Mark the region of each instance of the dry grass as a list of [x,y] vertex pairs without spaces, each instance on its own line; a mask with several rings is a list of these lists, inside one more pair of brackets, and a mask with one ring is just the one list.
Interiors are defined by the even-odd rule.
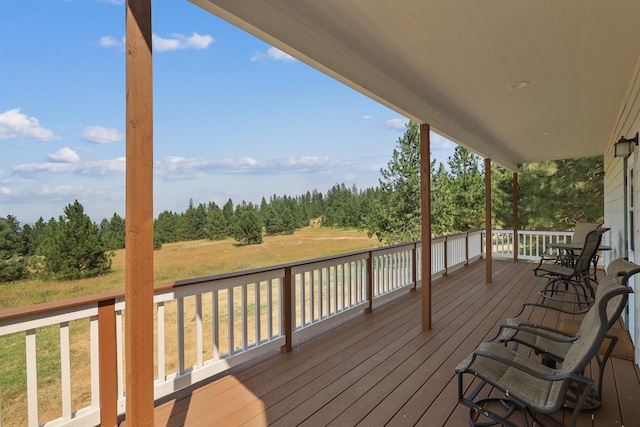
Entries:
[[[309,227],[298,231],[294,235],[266,237],[262,245],[236,246],[234,240],[182,242],[164,245],[162,250],[154,252],[154,276],[157,283],[244,270],[344,253],[378,246],[379,242],[355,230],[341,230],[316,227]],[[44,282],[35,280],[5,285],[0,299],[0,309],[29,305],[42,302],[124,288],[124,251],[117,251],[113,261],[113,271],[108,275],[92,279],[64,282]],[[0,392],[2,396],[2,426],[24,425],[26,421],[26,391],[24,387],[24,334],[0,338]],[[39,404],[40,422],[57,418],[61,415],[60,410],[59,349],[57,328],[49,328],[38,333],[39,395],[43,398]],[[90,401],[89,367],[86,363],[89,349],[88,322],[78,322],[72,329],[72,364],[73,410],[79,409]],[[176,354],[176,341],[172,329],[166,338],[167,372],[176,371],[176,362],[172,356]],[[185,348],[195,348],[195,333],[190,322],[186,325]],[[195,316],[192,298],[185,302],[185,319]],[[210,323],[210,298],[204,297],[205,324]],[[167,306],[167,322],[175,318],[175,302]],[[187,365],[194,364],[195,352],[187,352]],[[225,336],[221,336],[221,352],[226,352]],[[204,359],[212,357],[210,349],[205,349]],[[209,332],[205,332],[205,342],[210,339]]]
[[[344,253],[379,246],[377,239],[367,237],[366,233],[350,230],[316,227],[300,229],[294,235],[265,237],[262,245],[236,246],[232,239],[217,241],[205,240],[165,244],[162,249],[154,253],[154,282],[158,283],[244,270]],[[30,280],[2,285],[0,296],[0,310],[85,295],[89,295],[107,291],[124,289],[124,268],[125,254],[123,249],[115,252],[111,274],[99,277],[73,281],[48,282],[40,280]]]

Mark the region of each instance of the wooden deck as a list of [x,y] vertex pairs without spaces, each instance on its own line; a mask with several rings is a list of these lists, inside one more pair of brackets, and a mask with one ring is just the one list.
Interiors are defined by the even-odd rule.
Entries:
[[[158,404],[155,414],[155,426],[272,426],[308,425],[313,426],[380,426],[384,425],[467,426],[468,410],[457,404],[457,382],[453,368],[481,342],[494,336],[503,319],[515,313],[524,301],[534,300],[544,281],[533,276],[531,264],[494,261],[493,284],[485,284],[484,262],[477,262],[433,283],[433,330],[424,333],[420,326],[420,290],[378,307],[371,314],[364,314],[324,334],[297,345],[291,353],[280,354],[195,389],[180,392],[173,398]],[[579,426],[640,426],[640,370],[630,361],[612,358],[606,370],[604,406],[594,414],[583,414]],[[557,324],[558,316],[545,316],[544,323]]]

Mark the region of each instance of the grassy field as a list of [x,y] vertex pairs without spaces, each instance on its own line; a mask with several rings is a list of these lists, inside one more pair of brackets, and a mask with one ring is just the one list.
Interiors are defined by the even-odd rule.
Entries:
[[[219,241],[202,240],[176,243],[163,245],[162,249],[154,252],[154,282],[159,283],[244,270],[344,253],[381,245],[376,238],[368,238],[366,233],[351,230],[316,227],[302,228],[292,235],[280,236],[266,236],[262,245],[235,246],[235,241],[231,239]],[[124,268],[125,254],[123,249],[115,252],[111,274],[95,278],[71,281],[48,282],[40,280],[33,280],[10,283],[1,286],[0,299],[0,310],[85,295],[89,295],[107,291],[124,289]]]
[[[154,253],[154,274],[156,283],[178,280],[256,268],[349,252],[379,246],[379,242],[357,231],[316,227],[309,227],[296,231],[295,235],[266,237],[262,245],[236,246],[234,240],[214,241],[205,240],[164,245],[162,249]],[[96,278],[76,281],[48,282],[34,280],[2,285],[0,296],[0,309],[17,307],[106,291],[124,289],[124,251],[117,251],[113,260],[113,268],[110,274]],[[2,398],[2,418],[0,423],[4,426],[24,425],[26,421],[26,398],[25,345],[24,334],[15,334],[0,338],[0,391]],[[60,416],[60,398],[59,335],[58,328],[40,328],[37,335],[38,361],[39,405],[40,421],[50,420]],[[88,321],[71,322],[73,399],[75,408],[90,400],[89,367],[76,365],[88,357]],[[167,343],[174,343],[174,339],[168,336]],[[168,347],[166,353],[174,353]]]

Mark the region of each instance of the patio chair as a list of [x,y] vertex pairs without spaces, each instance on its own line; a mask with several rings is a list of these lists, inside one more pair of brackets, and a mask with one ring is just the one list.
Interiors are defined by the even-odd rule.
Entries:
[[[592,395],[593,379],[584,376],[584,371],[598,351],[606,336],[610,316],[617,317],[625,306],[631,289],[615,281],[608,281],[606,288],[599,296],[598,302],[589,309],[580,326],[577,336],[566,353],[561,368],[557,369],[551,368],[499,343],[493,342],[485,342],[480,344],[477,349],[455,368],[455,372],[458,376],[458,402],[470,408],[469,419],[472,426],[491,425],[497,423],[507,426],[515,426],[515,423],[509,420],[516,410],[520,412],[525,426],[530,426],[529,420],[540,425],[550,422],[557,426],[563,426],[562,422],[552,415],[566,405],[573,407],[573,414],[569,425],[574,426],[587,399]],[[473,389],[466,385],[464,378],[478,378],[480,382]],[[483,398],[480,393],[487,393],[493,387],[499,394]],[[473,418],[475,412],[493,421],[488,422]],[[492,406],[498,405],[503,413],[498,413]]]
[[[557,298],[556,295],[561,294],[564,301],[567,294],[572,294],[576,299],[581,300],[588,304],[592,302],[595,294],[590,282],[592,277],[590,269],[593,258],[596,256],[601,241],[602,235],[610,228],[597,228],[587,233],[583,247],[574,262],[570,265],[554,264],[542,265],[538,269],[543,272],[548,281],[543,290],[539,292],[542,298]],[[560,289],[561,284],[565,284],[565,290]]]
[[[578,337],[557,329],[543,326],[518,317],[508,319],[501,327],[497,337],[498,342],[505,344],[513,343],[514,351],[521,344],[533,350],[535,354],[540,355],[543,364],[551,368],[556,368],[556,363],[562,363],[568,351],[573,343]],[[623,259],[619,259],[611,262],[607,270],[608,275],[598,287],[596,293],[595,304],[598,304],[604,294],[614,285],[628,286],[629,277],[640,272],[640,266]],[[605,366],[618,340],[616,335],[607,334],[606,338],[609,343],[603,355],[597,353],[595,357],[599,369],[596,387],[587,401],[584,409],[595,410],[601,406],[602,389]],[[607,332],[618,319],[620,314],[607,309]],[[571,311],[560,308],[546,307],[545,308],[567,313]]]
[[[541,257],[538,266],[532,270],[536,276],[541,276],[545,274],[541,269],[542,265],[551,264],[571,265],[571,264],[579,254],[580,250],[568,252],[562,249],[558,249],[552,245],[547,247]],[[591,231],[598,228],[603,224],[597,223],[577,223],[574,228],[574,231],[571,239],[571,243],[576,244],[584,244],[587,234]],[[555,248],[556,253],[553,252]]]

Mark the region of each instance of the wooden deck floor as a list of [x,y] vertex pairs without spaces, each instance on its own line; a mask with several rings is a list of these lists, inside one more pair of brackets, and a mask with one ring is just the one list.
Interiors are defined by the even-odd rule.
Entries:
[[[421,329],[419,290],[376,308],[373,313],[362,315],[326,333],[298,345],[291,353],[281,354],[190,391],[178,393],[175,398],[156,406],[155,426],[291,426],[298,425],[321,426],[381,426],[385,425],[468,426],[467,410],[457,403],[457,381],[452,369],[482,341],[494,336],[503,319],[515,313],[523,302],[534,299],[544,282],[531,273],[531,264],[493,261],[493,284],[485,284],[484,262],[475,263],[433,283],[433,329],[425,333]],[[579,426],[640,426],[640,371],[631,361],[612,358],[606,372],[604,404],[600,411],[582,416]],[[557,324],[557,317],[545,316],[545,323]]]

